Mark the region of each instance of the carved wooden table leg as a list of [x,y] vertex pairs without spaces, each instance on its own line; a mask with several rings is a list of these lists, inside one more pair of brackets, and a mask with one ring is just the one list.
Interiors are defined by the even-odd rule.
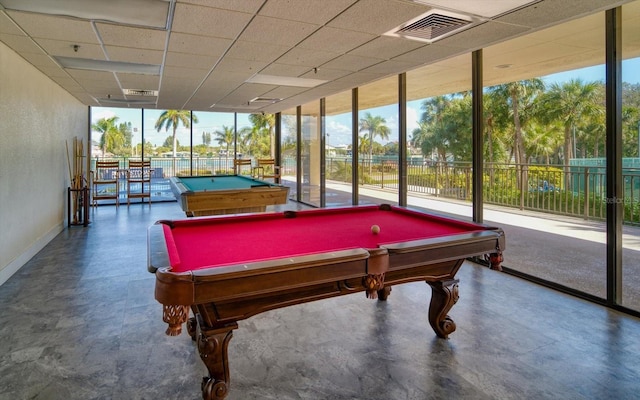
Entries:
[[204,377],[201,385],[203,398],[205,400],[220,400],[225,398],[228,393],[230,380],[228,362],[228,344],[232,336],[232,331],[239,326],[235,323],[219,328],[210,328],[202,326],[202,320],[198,314],[197,339],[197,345],[200,356],[207,368],[209,373],[209,377]]
[[377,291],[379,301],[386,301],[392,289],[392,287],[388,286],[382,289]]
[[456,327],[455,323],[447,314],[448,312],[458,300],[459,296],[458,291],[458,279],[451,279],[451,280],[431,282],[426,282],[432,287],[432,296],[429,311],[429,321],[437,336],[443,338],[448,338],[449,334],[455,331]]
[[187,331],[193,341],[197,340],[196,339],[197,329],[197,321],[195,317],[190,317],[186,324],[187,330]]

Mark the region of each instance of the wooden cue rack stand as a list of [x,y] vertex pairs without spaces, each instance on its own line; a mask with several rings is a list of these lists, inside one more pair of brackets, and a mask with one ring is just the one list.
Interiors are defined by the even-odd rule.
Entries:
[[84,152],[83,140],[74,136],[72,144],[72,151],[73,157],[70,156],[69,146],[66,142],[67,158],[69,169],[69,177],[71,185],[67,189],[67,218],[68,226],[79,225],[86,227],[89,223],[89,214],[90,194],[84,172],[84,166],[86,159]]
[[68,187],[67,196],[67,206],[68,226],[77,226],[81,225],[86,227],[89,223],[89,207],[90,203],[89,194],[89,188],[85,186],[81,188],[74,188]]

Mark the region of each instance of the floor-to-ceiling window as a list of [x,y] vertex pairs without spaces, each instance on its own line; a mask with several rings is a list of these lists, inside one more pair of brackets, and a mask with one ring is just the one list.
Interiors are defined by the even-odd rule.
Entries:
[[624,220],[628,223],[623,228],[622,245],[622,261],[623,265],[622,276],[622,305],[640,311],[640,291],[637,287],[640,280],[640,235],[638,229],[640,222],[640,0],[622,6],[622,79],[623,83],[622,94],[622,160]]
[[[153,154],[153,146],[149,140],[145,138],[143,147],[142,114],[141,109],[134,109],[95,107],[91,109],[91,136],[90,151],[91,157],[90,170],[94,172],[95,160],[117,160],[122,170],[126,169],[130,159],[139,160],[143,157],[148,160]],[[125,200],[126,193],[125,178],[124,174],[120,174],[118,186],[120,201]]]
[[472,149],[471,54],[464,54],[411,71],[406,73],[407,111],[407,171],[408,193],[407,204],[411,206],[430,209],[453,214],[467,218],[471,218],[472,185]]
[[358,148],[359,204],[376,203],[383,202],[391,204],[398,204],[398,162],[399,158],[398,145],[399,132],[398,127],[398,76],[392,76],[363,86],[358,88]]
[[206,112],[193,112],[193,175],[228,174],[233,172],[233,156],[235,136],[234,135],[234,115],[230,113]]
[[300,195],[300,201],[316,206],[320,206],[320,181],[321,177],[320,170],[321,139],[320,124],[320,101],[314,101],[301,106],[301,133],[300,152],[301,156],[299,162],[301,170],[301,182],[302,192]]
[[346,91],[325,98],[325,164],[326,190],[325,199],[327,207],[352,205],[352,199],[352,91]]
[[[509,251],[504,264],[513,270],[601,298],[606,298],[606,264],[605,185],[606,167],[604,147],[605,143],[605,14],[598,13],[483,49],[484,93],[484,186],[485,220],[502,225],[509,240]],[[502,207],[508,207],[508,215],[501,214]]]
[[293,199],[297,199],[297,137],[297,109],[293,108],[281,112],[281,121],[280,125],[281,135],[281,183],[290,187],[289,197]]
[[145,130],[144,134],[145,138],[152,138],[153,142],[158,144],[155,148],[155,156],[164,160],[158,161],[164,170],[165,176],[188,176],[192,174],[191,155],[191,112],[187,110],[144,110]]

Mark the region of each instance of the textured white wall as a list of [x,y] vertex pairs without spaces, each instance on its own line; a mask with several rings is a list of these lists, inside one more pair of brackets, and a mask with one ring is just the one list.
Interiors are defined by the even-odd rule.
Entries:
[[66,189],[69,185],[65,140],[71,144],[73,136],[84,138],[85,148],[88,127],[88,109],[69,94],[6,46],[0,42],[0,285],[4,282],[66,226]]

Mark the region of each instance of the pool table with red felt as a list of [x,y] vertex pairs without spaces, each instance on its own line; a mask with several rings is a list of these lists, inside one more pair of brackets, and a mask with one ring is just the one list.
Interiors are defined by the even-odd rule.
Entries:
[[[505,244],[504,232],[499,228],[463,221],[389,205],[373,205],[283,212],[229,215],[158,222],[148,230],[148,269],[156,275],[155,297],[163,306],[163,318],[169,325],[167,334],[179,335],[183,323],[187,322],[187,330],[197,344],[200,355],[209,372],[202,384],[203,398],[208,399],[221,399],[227,396],[229,381],[227,347],[238,321],[268,310],[358,292],[366,292],[366,297],[386,300],[393,285],[415,281],[425,281],[433,290],[427,318],[438,337],[445,338],[456,329],[455,323],[447,314],[458,298],[458,281],[455,276],[463,261],[468,257],[487,256],[494,269],[499,269]],[[381,227],[378,234],[371,233],[372,224]]]

